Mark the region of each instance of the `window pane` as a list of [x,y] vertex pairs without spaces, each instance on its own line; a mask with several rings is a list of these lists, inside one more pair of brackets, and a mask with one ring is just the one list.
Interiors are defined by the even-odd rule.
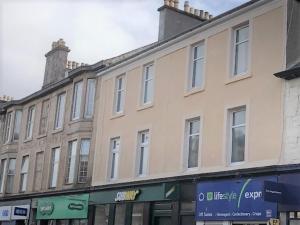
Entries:
[[58,174],[59,164],[59,154],[60,148],[56,148],[52,150],[51,168],[50,181],[50,187],[56,187]]
[[243,126],[241,127],[233,128],[232,131],[232,151],[231,162],[237,162],[244,161],[245,143],[245,127]]
[[33,128],[33,124],[35,115],[35,110],[34,106],[33,106],[29,108],[28,111],[27,123],[26,132],[26,139],[28,139],[32,137]]
[[237,43],[242,42],[248,40],[249,32],[249,27],[247,26],[245,27],[244,27],[240,29],[239,28],[236,32],[236,41]]
[[40,125],[39,134],[45,134],[47,129],[48,118],[49,106],[49,100],[45,100],[47,101],[43,101],[42,106],[41,116],[40,121]]
[[11,124],[12,116],[12,112],[8,113],[6,120],[6,124],[5,128],[4,139],[5,142],[8,142],[10,137]]
[[4,187],[4,179],[6,172],[6,165],[7,161],[6,159],[2,159],[1,161],[0,170],[0,191],[2,194]]
[[80,111],[82,95],[82,81],[75,83],[74,88],[73,96],[72,113],[72,120],[78,119],[80,115]]
[[125,96],[124,87],[124,75],[120,76],[116,79],[115,98],[115,112],[122,112],[124,107],[124,100]]
[[203,82],[203,71],[204,65],[203,60],[199,59],[195,61],[194,61],[193,65],[193,69],[192,84],[192,88],[198,87],[202,87],[201,86]]
[[28,170],[29,164],[29,156],[24,156],[22,160],[21,171],[21,178],[20,187],[20,191],[26,191],[27,183]]
[[34,180],[34,190],[37,191],[41,189],[43,177],[42,170],[43,172],[43,167],[44,153],[42,152],[38,152],[36,155],[35,175]]
[[14,184],[14,180],[16,164],[16,159],[9,159],[8,170],[7,174],[6,189],[6,193],[12,193]]
[[142,203],[135,203],[133,204],[132,219],[132,225],[139,225],[143,224],[143,210],[144,204]]
[[204,56],[204,44],[203,43],[199,44],[200,45],[194,47],[194,51],[193,56],[194,60],[196,59],[203,58]]
[[153,101],[154,84],[153,79],[154,73],[153,69],[153,65],[148,65],[144,67],[143,82],[143,103],[149,103]]
[[147,172],[148,163],[149,145],[149,132],[148,130],[146,131],[139,132],[138,137],[138,154],[137,152],[138,158],[138,175],[145,175]]
[[233,126],[243,124],[245,124],[245,110],[240,110],[242,111],[233,112]]
[[59,129],[63,127],[63,123],[65,107],[65,93],[58,95],[57,100],[56,112],[55,125],[55,129]]
[[189,153],[188,164],[188,168],[197,167],[198,165],[198,158],[199,142],[199,135],[194,135],[196,136],[191,136],[189,139]]
[[78,182],[87,182],[88,170],[89,153],[90,145],[90,139],[82,139],[81,142],[80,156],[79,163],[79,169]]
[[189,168],[198,167],[198,160],[199,144],[199,140],[200,124],[200,120],[201,119],[197,118],[195,119],[194,119],[187,121],[187,152],[188,156],[187,157],[187,167]]
[[95,95],[96,81],[95,79],[88,79],[87,82],[87,89],[86,100],[85,111],[85,115],[84,113],[85,118],[89,118],[92,117],[94,108],[94,99]]
[[114,225],[124,225],[125,223],[125,213],[126,205],[124,204],[118,204],[116,205],[115,216],[115,221]]
[[111,162],[110,177],[111,179],[115,179],[117,177],[118,169],[119,157],[120,139],[118,138],[116,138],[111,140]]
[[235,74],[240,74],[246,72],[248,68],[248,42],[244,42],[236,46],[235,59]]
[[76,155],[77,149],[77,141],[73,141],[69,142],[68,156],[67,165],[67,170],[66,183],[72,183],[74,182],[75,172]]
[[94,224],[101,225],[108,225],[109,211],[109,205],[97,205],[95,209],[95,220]]
[[21,124],[22,111],[20,110],[16,110],[15,114],[14,129],[13,140],[19,140],[19,136],[20,132]]

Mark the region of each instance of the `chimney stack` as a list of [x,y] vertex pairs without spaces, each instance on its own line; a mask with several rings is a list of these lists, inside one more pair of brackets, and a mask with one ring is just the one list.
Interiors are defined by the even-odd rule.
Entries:
[[65,44],[65,42],[62,38],[57,41],[52,43],[52,49],[45,55],[46,59],[46,64],[44,78],[43,87],[44,87],[50,84],[57,82],[61,80],[65,77],[66,66],[67,62],[67,57],[70,50]]
[[202,10],[197,9],[191,6],[190,5],[188,0],[184,1],[184,9],[179,9],[179,0],[164,0],[164,5],[157,10],[160,12],[159,25],[159,33],[158,40],[160,41],[165,40],[179,34],[192,28],[198,25],[207,20],[212,18],[212,15],[209,15],[209,13]]

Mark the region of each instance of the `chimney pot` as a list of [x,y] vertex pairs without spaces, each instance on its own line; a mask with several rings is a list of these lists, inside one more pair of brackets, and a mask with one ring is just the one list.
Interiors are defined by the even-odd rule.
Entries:
[[209,14],[206,10],[204,13],[204,19],[208,19],[209,18]]
[[189,1],[185,1],[184,4],[184,10],[185,12],[189,12]]
[[178,9],[179,7],[179,0],[174,0],[174,7]]
[[170,7],[174,7],[175,5],[174,0],[170,0]]
[[164,5],[169,6],[170,4],[169,5],[169,0],[164,0]]
[[192,7],[190,7],[190,13],[193,14],[194,14],[194,8]]
[[199,15],[200,18],[203,19],[204,19],[204,11],[202,10],[200,10]]
[[210,14],[209,17],[209,19],[212,19],[213,17],[214,16]]

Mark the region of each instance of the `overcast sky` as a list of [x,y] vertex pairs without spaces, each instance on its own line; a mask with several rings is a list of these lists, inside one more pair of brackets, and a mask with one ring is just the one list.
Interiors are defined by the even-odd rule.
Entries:
[[[0,0],[0,96],[5,94],[18,99],[26,96],[40,89],[43,81],[45,61],[44,54],[50,50],[52,42],[62,38],[66,41],[66,45],[71,49],[69,60],[91,64],[106,58],[111,57],[156,41],[158,34],[158,22],[159,14],[156,9],[163,5],[163,0],[41,0]],[[248,1],[246,0],[190,0],[190,6],[208,11],[215,16]],[[184,0],[180,0],[180,6],[182,9]]]

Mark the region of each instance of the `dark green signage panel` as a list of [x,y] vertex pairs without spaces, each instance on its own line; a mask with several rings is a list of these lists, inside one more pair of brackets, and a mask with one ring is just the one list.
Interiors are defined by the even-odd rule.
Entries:
[[90,194],[90,204],[103,204],[121,202],[132,201],[141,202],[152,201],[173,200],[177,200],[179,195],[179,184],[170,183],[172,184],[166,183],[156,185],[148,186],[139,186],[141,187],[136,186],[131,188],[115,190],[107,191],[101,191],[95,192]]
[[44,198],[38,199],[37,214],[36,220],[55,219],[83,219],[87,218],[88,208],[89,194],[84,194],[80,195],[73,195],[54,197]]

